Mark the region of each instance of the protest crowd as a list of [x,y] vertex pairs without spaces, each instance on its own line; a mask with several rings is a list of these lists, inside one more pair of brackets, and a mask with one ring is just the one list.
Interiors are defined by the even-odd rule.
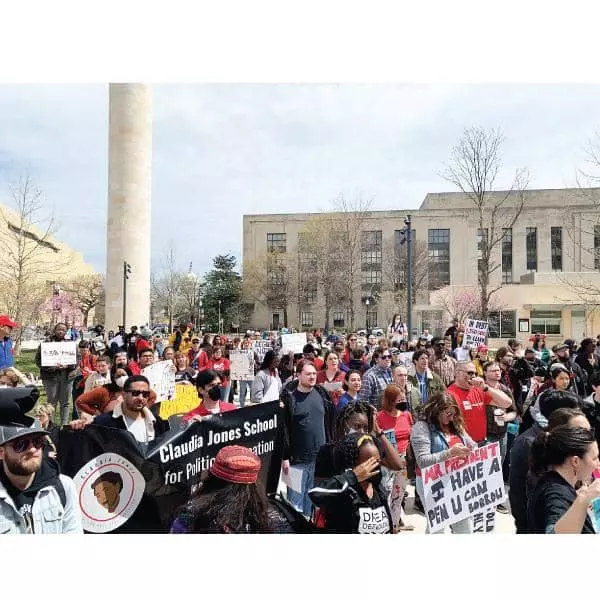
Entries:
[[535,334],[526,341],[514,339],[493,351],[485,343],[485,333],[473,344],[469,331],[485,328],[483,322],[452,323],[442,338],[425,331],[414,341],[396,316],[386,331],[359,333],[249,331],[241,336],[196,333],[192,324],[183,323],[172,334],[145,326],[106,332],[98,325],[86,341],[59,322],[35,353],[46,400],[40,402],[40,389],[14,367],[11,334],[18,324],[2,314],[0,328],[0,533],[402,533],[416,530],[411,516],[420,512],[426,518],[426,534],[493,532],[497,514],[511,515],[516,533],[600,533],[600,339],[567,340],[546,349],[544,336]]

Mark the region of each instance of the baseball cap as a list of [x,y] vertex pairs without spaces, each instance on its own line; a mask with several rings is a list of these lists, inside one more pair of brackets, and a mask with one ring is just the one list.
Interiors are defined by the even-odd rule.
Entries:
[[566,339],[562,344],[570,349],[571,349],[576,345],[576,341],[572,339]]
[[570,346],[565,343],[561,343],[563,344],[557,344],[553,346],[552,351],[555,353],[560,351],[561,350],[567,349],[570,350]]
[[13,328],[18,327],[18,324],[10,319],[8,315],[4,314],[0,315],[0,326],[4,326]]
[[232,483],[245,484],[251,484],[256,483],[261,467],[261,459],[247,447],[233,445],[222,448],[218,453],[213,464],[210,468],[210,473],[219,478]]

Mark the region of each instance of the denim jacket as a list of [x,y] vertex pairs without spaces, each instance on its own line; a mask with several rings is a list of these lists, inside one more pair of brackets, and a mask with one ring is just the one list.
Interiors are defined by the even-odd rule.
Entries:
[[[65,490],[67,506],[63,507],[59,494],[54,486],[50,485],[41,489],[36,496],[32,508],[32,514],[34,533],[39,534],[83,533],[81,514],[77,498],[77,492],[73,480],[65,475],[59,475],[61,481]],[[4,486],[0,482],[0,534],[26,534],[26,524],[24,519],[17,510],[12,499],[8,494]]]
[[[437,463],[442,462],[450,458],[450,450],[446,439],[443,433],[434,426],[422,420],[414,424],[411,434],[411,442],[417,465],[421,469],[425,468]],[[470,447],[476,446],[475,442],[466,433],[461,436],[463,444]]]

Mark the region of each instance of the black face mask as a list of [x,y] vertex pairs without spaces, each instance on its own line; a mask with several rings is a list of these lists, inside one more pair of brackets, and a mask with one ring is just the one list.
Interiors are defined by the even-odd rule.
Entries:
[[408,402],[404,401],[405,402],[397,402],[395,405],[396,409],[401,411],[405,411],[408,410]]
[[208,396],[211,400],[215,401],[219,401],[221,396],[220,388],[218,385],[213,387],[208,391]]

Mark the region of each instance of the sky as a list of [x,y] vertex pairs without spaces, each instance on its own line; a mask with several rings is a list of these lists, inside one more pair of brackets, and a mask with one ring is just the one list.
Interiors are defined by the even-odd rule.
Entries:
[[[186,269],[191,261],[196,274],[206,273],[215,254],[231,253],[241,260],[243,214],[325,211],[340,193],[350,196],[361,194],[373,198],[373,210],[417,208],[429,192],[455,191],[440,175],[455,143],[466,126],[500,127],[506,139],[502,147],[503,165],[498,180],[499,186],[509,185],[516,168],[527,167],[530,173],[530,189],[575,186],[576,169],[585,166],[585,144],[600,128],[600,85],[596,84],[305,84],[153,84],[152,249],[152,268],[159,269],[165,250],[173,243],[180,268]],[[0,202],[8,203],[7,186],[27,170],[42,190],[60,225],[57,237],[76,250],[101,273],[105,272],[108,144],[108,84],[0,84]]]

